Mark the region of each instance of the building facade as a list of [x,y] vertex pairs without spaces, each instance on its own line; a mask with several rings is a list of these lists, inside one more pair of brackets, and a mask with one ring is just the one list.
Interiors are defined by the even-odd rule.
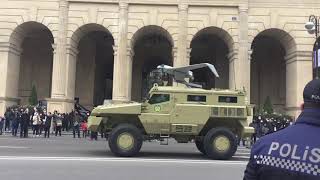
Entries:
[[245,89],[251,103],[260,106],[268,96],[277,111],[296,115],[302,102],[303,87],[312,77],[312,51],[315,38],[306,32],[304,25],[310,14],[320,14],[320,2],[316,0],[169,0],[160,1],[150,0],[2,0],[0,6],[0,114],[4,112],[6,107],[16,104],[27,104],[33,87],[35,85],[39,99],[48,101],[48,111],[57,110],[61,112],[67,112],[73,109],[74,97],[79,98],[80,103],[89,108],[102,103],[104,99],[129,100],[141,100],[145,93],[145,81],[150,71],[160,64],[179,66],[207,62],[215,64],[221,78],[215,78],[204,70],[195,72],[195,82],[203,84],[205,88],[218,88]]

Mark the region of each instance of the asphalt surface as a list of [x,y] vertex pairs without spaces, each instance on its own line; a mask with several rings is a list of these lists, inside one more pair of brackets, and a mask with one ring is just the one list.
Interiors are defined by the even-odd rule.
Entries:
[[240,146],[235,156],[230,161],[216,161],[206,159],[197,149],[193,143],[185,144],[179,144],[170,139],[169,146],[159,145],[159,142],[145,142],[142,147],[141,152],[138,157],[130,158],[122,158],[114,157],[108,148],[106,140],[100,138],[97,142],[82,138],[74,138],[70,135],[65,135],[58,137],[51,136],[49,140],[41,137],[22,139],[8,135],[0,136],[0,179],[17,180],[25,179],[36,180],[40,179],[51,180],[64,179],[86,180],[90,179],[131,180],[162,180],[166,179],[181,180],[191,180],[198,179],[239,180],[243,178],[243,173],[249,156],[250,150]]

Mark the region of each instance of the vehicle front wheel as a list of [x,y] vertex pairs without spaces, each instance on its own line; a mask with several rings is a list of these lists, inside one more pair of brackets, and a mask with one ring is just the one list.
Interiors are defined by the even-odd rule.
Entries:
[[129,157],[134,156],[138,154],[141,148],[143,140],[142,134],[138,128],[130,124],[121,124],[123,125],[119,125],[112,130],[110,134],[108,139],[109,145],[111,152],[118,156],[125,157]]
[[231,158],[235,153],[237,149],[237,142],[236,137],[232,131],[226,128],[212,128],[206,135],[204,139],[204,149],[206,153],[207,156],[212,159],[219,160],[226,160]]

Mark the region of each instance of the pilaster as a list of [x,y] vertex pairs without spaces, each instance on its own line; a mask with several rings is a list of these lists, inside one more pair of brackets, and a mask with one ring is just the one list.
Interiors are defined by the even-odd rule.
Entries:
[[238,68],[236,63],[238,62],[237,60],[238,56],[238,52],[236,51],[231,51],[233,52],[229,52],[229,55],[228,53],[227,57],[229,61],[229,88],[232,89],[239,89],[239,84],[237,87],[237,84],[238,82],[236,77],[238,69],[236,68]]
[[1,87],[0,90],[0,115],[3,115],[5,111],[6,107],[14,105],[19,103],[20,99],[19,100],[18,95],[20,64],[20,58],[22,51],[22,49],[9,43],[0,43],[0,75],[1,73],[0,80]]
[[[172,57],[174,62],[177,62],[178,60],[178,48],[174,47],[172,49]],[[174,66],[176,65],[175,63]]]
[[235,76],[234,76],[237,86],[238,89],[245,89],[245,90],[247,94],[248,100],[250,102],[250,59],[249,53],[250,55],[250,50],[248,40],[248,3],[244,3],[239,5],[239,42],[238,57],[234,63],[234,72],[236,72]]
[[312,51],[295,51],[285,56],[286,66],[286,110],[288,114],[293,116],[297,118],[300,113],[300,107],[303,102],[303,91],[306,84],[311,80],[312,80]]
[[187,48],[186,55],[186,57],[190,65],[190,61],[192,48]]
[[57,43],[53,45],[54,52],[53,57],[53,62],[52,83],[52,89],[51,98],[65,98],[66,94],[66,85],[65,81],[66,77],[66,68],[65,64],[66,60],[66,52],[67,22],[68,6],[68,2],[65,0],[60,0],[59,5],[59,14],[58,35],[55,43]]
[[130,100],[131,98],[131,89],[132,63],[130,58],[128,58],[127,40],[128,28],[128,3],[126,2],[120,1],[119,4],[119,28],[118,47],[115,47],[114,69],[113,88],[113,99],[116,100]]
[[177,58],[174,59],[174,63],[173,63],[176,67],[189,65],[189,58],[187,58],[187,34],[188,16],[188,4],[186,4],[180,3],[178,6],[179,27],[179,31],[177,45],[176,44],[177,50]]
[[67,57],[66,62],[67,75],[66,78],[66,99],[73,100],[74,100],[75,94],[76,73],[77,60],[77,56],[79,52],[77,48],[71,46],[67,46],[66,49],[66,53]]
[[52,111],[56,110],[60,112],[67,112],[73,110],[73,101],[72,97],[68,96],[71,93],[68,91],[70,76],[71,75],[70,68],[71,64],[68,58],[67,49],[67,31],[68,21],[67,23],[68,17],[68,7],[69,5],[67,0],[59,0],[59,13],[58,34],[55,40],[55,44],[53,44],[53,58],[52,79],[52,83],[51,98],[47,99],[48,101],[48,111]]

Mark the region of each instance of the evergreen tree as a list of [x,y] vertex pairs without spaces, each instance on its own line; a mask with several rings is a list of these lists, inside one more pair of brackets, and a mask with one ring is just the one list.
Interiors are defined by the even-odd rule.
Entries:
[[34,106],[38,104],[38,100],[37,93],[35,85],[32,86],[31,96],[29,98],[29,104]]
[[272,114],[273,112],[273,106],[271,102],[271,100],[269,96],[268,95],[264,103],[263,107],[263,111],[267,113],[268,114]]

